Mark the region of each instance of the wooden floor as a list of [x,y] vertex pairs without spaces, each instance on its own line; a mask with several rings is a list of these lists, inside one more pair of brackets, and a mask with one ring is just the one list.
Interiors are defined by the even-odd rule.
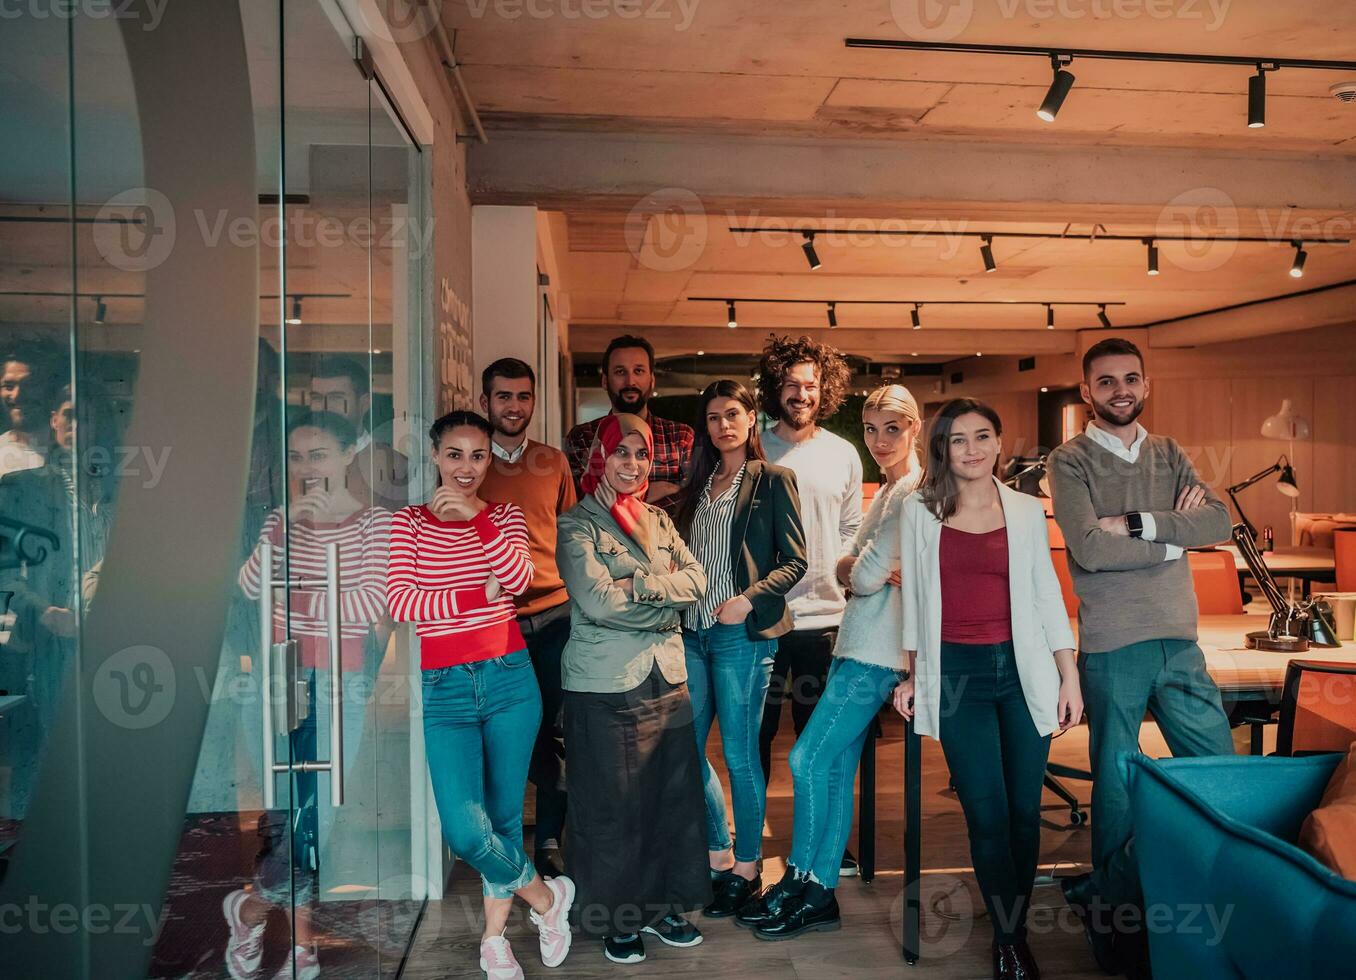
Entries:
[[[687,950],[671,949],[650,938],[645,963],[625,968],[606,961],[598,942],[580,941],[563,966],[549,971],[539,963],[534,930],[517,906],[508,934],[527,977],[581,978],[625,975],[864,980],[909,977],[916,970],[931,977],[989,978],[991,932],[975,887],[963,815],[948,780],[939,745],[923,738],[922,898],[923,959],[910,969],[901,954],[903,893],[902,727],[892,723],[879,744],[878,871],[871,885],[849,877],[841,880],[836,894],[843,912],[843,929],[779,943],[762,942],[730,922],[692,918],[705,934],[703,945]],[[413,980],[480,976],[477,953],[481,919],[479,881],[459,864],[451,896],[430,906],[402,975]],[[1030,924],[1031,944],[1046,978],[1104,978],[1091,959],[1082,933],[1055,885],[1037,881]],[[1088,869],[1090,829],[1069,826],[1069,810],[1047,791],[1040,874],[1069,874]],[[765,839],[765,878],[780,877],[791,834],[792,796],[786,761],[791,729],[789,715],[783,725],[770,788]],[[1087,766],[1087,728],[1083,726],[1053,741],[1050,761],[1083,768]],[[1146,722],[1140,735],[1144,752],[1157,756],[1168,754],[1155,725]],[[1088,801],[1088,783],[1070,783],[1081,801]],[[720,756],[713,732],[711,760]]]

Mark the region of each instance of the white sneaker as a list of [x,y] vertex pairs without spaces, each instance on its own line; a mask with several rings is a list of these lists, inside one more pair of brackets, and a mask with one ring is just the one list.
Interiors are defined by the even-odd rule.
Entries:
[[502,934],[483,941],[480,946],[480,969],[485,972],[487,980],[523,980],[524,974],[514,955],[508,940]]
[[530,921],[538,927],[541,958],[545,967],[557,967],[564,961],[570,950],[572,939],[568,916],[576,891],[573,880],[566,876],[561,876],[544,880],[553,897],[553,904],[544,915],[539,915],[534,909],[530,913]]
[[238,889],[229,893],[223,900],[223,912],[230,931],[225,952],[225,962],[228,975],[233,980],[256,980],[262,959],[262,938],[266,923],[262,921],[257,926],[249,927],[240,918],[241,908],[251,893],[243,889]]
[[[309,947],[296,946],[293,951],[293,956],[289,957],[274,976],[273,980],[318,980],[321,974],[317,948],[313,946]],[[295,973],[292,971],[295,962]]]

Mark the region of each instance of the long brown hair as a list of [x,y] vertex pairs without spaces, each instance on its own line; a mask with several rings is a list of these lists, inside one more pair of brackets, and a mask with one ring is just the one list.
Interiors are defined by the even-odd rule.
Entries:
[[710,384],[703,390],[700,400],[700,424],[696,429],[692,464],[681,491],[677,507],[675,525],[685,538],[690,531],[692,522],[709,478],[720,463],[721,453],[712,442],[706,420],[706,414],[711,402],[719,398],[733,399],[755,416],[745,447],[745,459],[766,460],[760,437],[757,419],[757,404],[748,389],[737,380],[723,379]]
[[924,504],[940,523],[955,515],[958,504],[958,485],[950,465],[949,440],[956,419],[967,414],[979,414],[991,424],[997,437],[1001,437],[1002,425],[1000,417],[992,407],[975,399],[961,398],[948,401],[930,422],[927,441],[927,453],[924,476],[919,487],[919,493]]

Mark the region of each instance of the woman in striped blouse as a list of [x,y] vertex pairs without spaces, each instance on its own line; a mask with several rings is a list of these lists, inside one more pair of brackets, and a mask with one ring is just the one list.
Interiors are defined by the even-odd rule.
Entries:
[[[318,745],[328,744],[330,714],[325,710],[330,682],[325,590],[328,545],[337,545],[339,570],[343,748],[346,775],[358,757],[365,728],[370,680],[366,672],[376,665],[374,627],[386,617],[385,587],[391,513],[355,497],[346,487],[345,476],[355,454],[356,432],[348,419],[331,412],[305,412],[291,421],[287,437],[288,508],[273,510],[265,520],[258,542],[237,577],[247,598],[260,599],[265,546],[271,549],[273,582],[304,579],[303,587],[286,589],[287,603],[271,602],[274,642],[290,636],[297,640],[312,710],[291,737],[294,758],[317,759]],[[230,930],[226,955],[231,976],[252,976],[261,961],[265,919],[271,907],[291,908],[294,892],[298,911],[293,923],[297,976],[318,977],[320,967],[308,907],[316,899],[317,887],[311,868],[323,866],[337,812],[320,793],[321,774],[300,772],[293,776],[298,814],[290,848],[281,843],[289,823],[272,813],[261,817],[259,831],[264,841],[255,870],[253,891],[236,890],[227,895],[222,905]]]
[[[806,572],[805,542],[794,473],[766,462],[759,440],[755,400],[740,382],[724,380],[709,384],[701,398],[705,426],[699,427],[692,468],[680,499],[676,524],[709,579],[705,597],[683,613],[683,637],[698,749],[703,753],[708,849],[715,898],[703,911],[708,918],[730,917],[762,887],[759,865],[767,790],[758,754],[762,716],[779,637],[793,627],[784,596]],[[731,790],[736,836],[731,840],[721,782],[704,755],[709,733],[717,717]]]
[[491,461],[491,424],[477,413],[457,410],[438,419],[429,431],[440,483],[430,503],[402,508],[393,517],[387,594],[393,619],[414,622],[420,639],[426,751],[436,801],[448,846],[482,876],[486,924],[480,946],[480,966],[491,980],[515,980],[524,976],[504,934],[514,894],[529,903],[545,966],[561,964],[571,946],[568,913],[576,890],[568,877],[542,880],[523,849],[522,809],[529,763],[542,712],[540,694],[511,598],[526,590],[534,575],[525,520],[517,505],[484,501],[478,493]]

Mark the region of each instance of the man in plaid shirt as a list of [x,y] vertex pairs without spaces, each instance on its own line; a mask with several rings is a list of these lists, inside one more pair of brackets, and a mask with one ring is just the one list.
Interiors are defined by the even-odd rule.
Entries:
[[[654,391],[654,353],[652,345],[643,337],[624,335],[614,338],[608,345],[604,358],[603,385],[615,411],[635,414],[645,419],[653,430],[654,450],[646,501],[667,508],[672,505],[690,464],[694,440],[693,429],[686,424],[657,417],[648,410],[648,402]],[[578,492],[582,495],[580,483],[600,420],[594,420],[575,426],[567,435],[565,449]]]

